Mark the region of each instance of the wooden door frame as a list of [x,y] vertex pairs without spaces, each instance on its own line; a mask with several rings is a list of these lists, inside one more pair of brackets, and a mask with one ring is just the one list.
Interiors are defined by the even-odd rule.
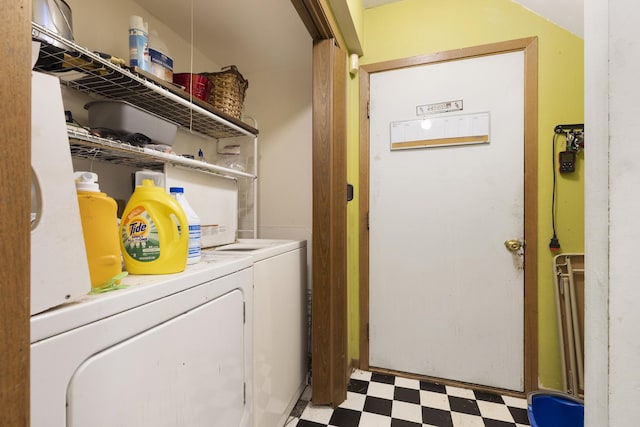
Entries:
[[347,297],[346,268],[346,113],[346,57],[336,44],[334,38],[314,41],[313,52],[313,225],[312,259],[313,263],[312,315],[312,401],[316,404],[330,404],[335,407],[346,399],[348,374],[347,353],[347,326],[346,301]]
[[[538,177],[538,58],[537,36],[520,39],[447,51],[366,65],[360,67],[360,148],[359,158],[360,166],[359,174],[360,226],[359,261],[360,281],[359,285],[360,299],[360,369],[369,370],[369,255],[370,247],[368,226],[370,177],[369,172],[369,127],[368,106],[370,95],[370,75],[374,73],[404,68],[520,51],[524,53],[524,217],[526,251],[524,277],[524,388],[525,393],[538,388],[538,335],[537,282],[537,226],[538,204],[537,199]],[[493,391],[498,391],[489,387],[481,387]],[[447,381],[455,385],[455,381]]]
[[8,2],[2,16],[3,42],[2,77],[0,81],[0,91],[3,95],[2,116],[0,123],[1,144],[0,149],[0,201],[0,235],[2,239],[0,246],[0,296],[0,352],[0,426],[28,426],[30,393],[29,374],[30,339],[30,224],[28,212],[30,212],[31,158],[30,144],[31,116],[31,1],[23,0],[17,2]]
[[326,0],[291,0],[313,40],[313,81],[312,85],[313,123],[313,206],[312,247],[312,400],[314,404],[328,404],[336,407],[347,398],[347,384],[351,367],[347,359],[347,284],[346,235],[347,231],[346,210],[347,199],[346,194],[346,53],[339,48],[345,44]]

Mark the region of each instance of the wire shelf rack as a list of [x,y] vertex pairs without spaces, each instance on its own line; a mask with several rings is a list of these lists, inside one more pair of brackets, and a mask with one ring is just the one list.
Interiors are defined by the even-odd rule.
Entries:
[[162,171],[165,165],[169,164],[232,178],[244,178],[255,179],[256,175],[188,158],[171,153],[167,153],[152,149],[135,146],[122,142],[94,136],[80,130],[68,128],[68,133],[71,153],[73,157],[119,164],[139,168]]
[[[41,43],[39,57],[34,69],[46,73],[56,75],[63,84],[76,90],[95,96],[124,101],[165,118],[192,132],[218,139],[242,136],[256,137],[258,130],[239,120],[220,112],[206,102],[193,98],[181,88],[161,80],[150,74],[136,68],[132,68],[112,62],[112,58],[107,55],[103,57],[59,36],[36,23],[32,21],[32,38]],[[53,39],[56,45],[48,43],[42,39]]]

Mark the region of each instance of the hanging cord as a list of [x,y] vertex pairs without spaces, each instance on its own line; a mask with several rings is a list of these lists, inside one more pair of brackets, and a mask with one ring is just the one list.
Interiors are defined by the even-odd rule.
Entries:
[[556,216],[556,194],[557,190],[556,171],[556,142],[558,135],[555,131],[552,141],[552,169],[553,177],[552,200],[551,210],[552,228],[553,234],[551,239],[549,245],[550,250],[556,252],[560,250],[560,244],[558,238],[557,238],[555,222]]
[[[189,86],[188,90],[189,96],[189,102],[193,103],[193,73],[194,51],[194,2],[195,1],[191,0],[190,7],[190,62],[189,71],[190,73],[188,81]],[[190,109],[189,129],[192,133],[193,130],[193,109]]]

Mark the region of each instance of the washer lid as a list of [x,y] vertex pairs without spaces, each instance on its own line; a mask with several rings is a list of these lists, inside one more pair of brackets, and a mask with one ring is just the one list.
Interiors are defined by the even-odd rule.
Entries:
[[239,239],[237,243],[221,246],[214,249],[220,253],[225,254],[234,253],[238,254],[243,253],[252,256],[255,261],[259,261],[291,251],[299,248],[306,247],[306,241],[267,239]]
[[234,256],[222,255],[211,250],[203,250],[201,262],[187,266],[183,272],[174,274],[154,275],[129,275],[122,280],[122,284],[128,285],[128,288],[96,295],[84,295],[52,309],[31,317],[31,343],[85,325],[121,312],[182,291],[250,267],[253,263],[253,259],[245,254],[235,253]]

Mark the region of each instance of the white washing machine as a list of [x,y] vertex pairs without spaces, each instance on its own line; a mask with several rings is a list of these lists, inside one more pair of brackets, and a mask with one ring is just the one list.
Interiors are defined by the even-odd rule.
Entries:
[[202,261],[177,274],[128,276],[123,281],[129,288],[98,295],[87,296],[31,318],[31,425],[35,427],[125,427],[187,427],[252,427],[252,288],[253,278],[252,259],[247,256],[223,256],[211,251],[203,251]]
[[237,243],[219,247],[217,251],[228,254],[250,254],[254,261],[254,412],[254,427],[282,427],[305,386],[308,369],[307,356],[308,328],[307,303],[307,268],[306,241],[254,239],[240,239]]

